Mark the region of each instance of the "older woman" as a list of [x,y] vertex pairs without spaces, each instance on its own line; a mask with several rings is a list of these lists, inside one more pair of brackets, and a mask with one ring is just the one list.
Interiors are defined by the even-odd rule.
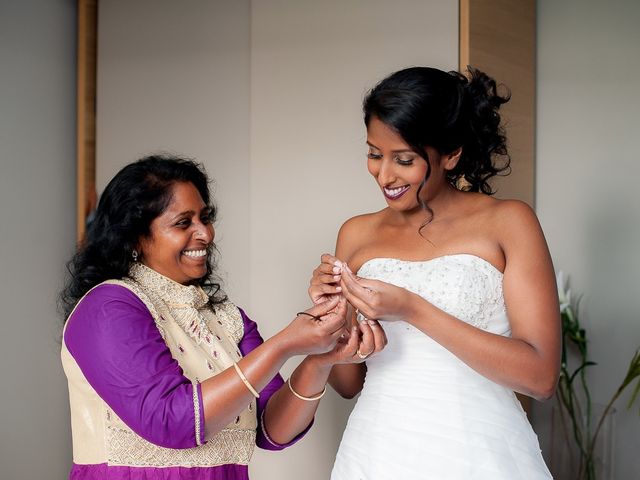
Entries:
[[[70,475],[71,479],[248,479],[247,466],[255,445],[271,450],[282,449],[299,439],[310,426],[333,364],[359,362],[362,353],[382,348],[385,341],[382,329],[374,322],[345,333],[345,303],[337,298],[298,314],[289,325],[265,343],[245,312],[228,301],[213,277],[214,208],[210,201],[207,176],[196,163],[175,158],[149,157],[124,167],[106,187],[82,246],[70,263],[70,279],[61,296],[68,316],[63,336],[62,361],[69,382],[74,460]],[[312,354],[304,359],[285,385],[277,371],[290,356]]]

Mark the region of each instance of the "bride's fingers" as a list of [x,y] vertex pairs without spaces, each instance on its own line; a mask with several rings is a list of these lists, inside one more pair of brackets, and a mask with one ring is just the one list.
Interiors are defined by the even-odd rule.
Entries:
[[368,321],[364,321],[360,322],[359,327],[362,335],[358,349],[361,355],[367,357],[374,353],[376,347],[374,340],[374,335],[371,327]]
[[359,340],[358,329],[355,325],[350,330],[348,339],[345,343],[341,345],[341,350],[347,359],[348,358],[354,355],[357,349]]
[[384,330],[376,320],[369,320],[368,318],[367,322],[371,328],[374,342],[374,353],[381,351],[386,346],[387,342],[387,338]]
[[345,273],[340,281],[340,285],[342,288],[342,293],[355,308],[362,310],[364,306],[370,302],[372,297],[373,291],[362,286],[355,278],[353,274]]
[[358,285],[363,288],[365,292],[372,293],[376,292],[380,290],[384,283],[378,280],[370,279],[365,278],[356,276],[350,269],[346,269],[348,270],[343,270],[345,277],[350,277]]
[[[346,289],[352,297],[356,297],[361,300],[366,301],[370,299],[374,292],[372,288],[375,284],[373,281],[362,279],[357,279],[352,272],[344,269],[340,284],[344,292]],[[352,304],[351,298],[347,297]],[[365,286],[365,282],[369,286]]]
[[346,299],[353,307],[355,310],[364,311],[368,311],[367,305],[361,298],[354,294],[353,290],[353,286],[349,287],[344,277],[341,282],[342,292],[343,295]]

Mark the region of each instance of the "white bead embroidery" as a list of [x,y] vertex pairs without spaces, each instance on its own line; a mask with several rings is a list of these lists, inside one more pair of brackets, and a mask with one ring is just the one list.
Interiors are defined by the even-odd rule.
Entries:
[[426,261],[407,261],[388,258],[375,258],[365,262],[358,272],[358,276],[384,281],[406,289],[419,295],[440,309],[478,328],[487,329],[492,319],[506,312],[502,288],[502,274],[492,265],[479,257],[465,254],[459,254],[439,257]]

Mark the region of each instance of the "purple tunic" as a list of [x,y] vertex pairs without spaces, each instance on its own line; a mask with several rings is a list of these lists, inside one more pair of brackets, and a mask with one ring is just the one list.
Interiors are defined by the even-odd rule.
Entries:
[[[197,447],[194,426],[193,387],[162,338],[148,309],[136,295],[124,287],[106,284],[96,287],[81,301],[67,323],[64,335],[65,345],[93,389],[132,430],[147,441],[163,447],[179,449]],[[145,467],[111,466],[106,464],[82,465],[73,463],[69,479],[162,480],[248,480],[248,469],[246,465],[227,465],[208,467]],[[257,403],[258,424],[256,446],[269,450],[279,450],[293,444],[303,436],[311,425],[291,442],[282,446],[269,440],[261,427],[260,419],[268,400],[284,383],[280,375],[276,375],[260,393]],[[263,342],[256,325],[240,308],[244,326],[244,336],[238,345],[244,357]],[[201,425],[205,425],[203,407],[199,411]],[[201,401],[201,388],[198,384],[198,393]]]

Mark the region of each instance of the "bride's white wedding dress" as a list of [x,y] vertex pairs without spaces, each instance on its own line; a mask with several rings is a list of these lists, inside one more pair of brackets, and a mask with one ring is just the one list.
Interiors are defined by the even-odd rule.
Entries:
[[[406,322],[381,322],[388,338],[388,344],[384,350],[367,361],[368,368],[364,387],[349,420],[341,442],[332,473],[332,480],[411,480],[415,479],[504,480],[534,480],[552,478],[540,453],[538,440],[514,392],[482,376],[428,336]],[[502,273],[485,260],[473,255],[456,254],[425,261],[405,261],[387,258],[377,258],[367,261],[358,272],[359,276],[388,282],[418,294],[442,310],[478,328],[509,337],[510,331],[502,290]]]

